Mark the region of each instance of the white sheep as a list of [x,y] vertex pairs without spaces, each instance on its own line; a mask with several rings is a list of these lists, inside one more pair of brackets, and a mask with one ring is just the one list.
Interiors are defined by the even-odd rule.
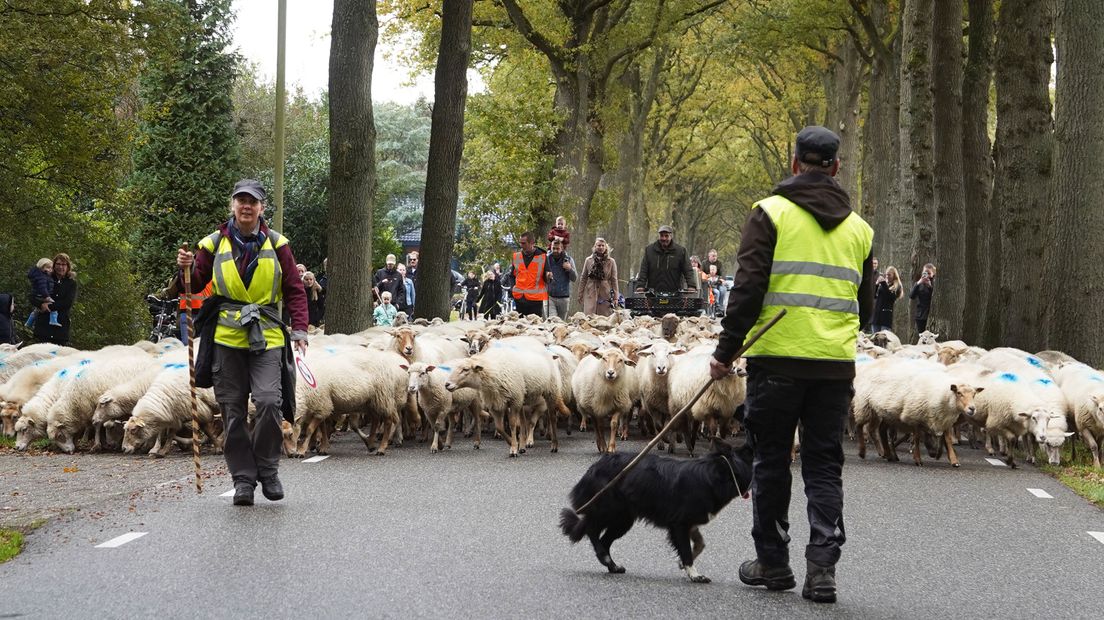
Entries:
[[141,372],[154,361],[148,353],[132,347],[121,349],[97,352],[91,364],[79,369],[50,408],[47,418],[47,435],[63,452],[72,453],[75,449],[76,439],[87,430],[91,430],[91,422],[99,397],[110,388]]
[[80,371],[87,367],[91,362],[82,358],[76,363],[55,372],[23,406],[19,417],[15,422],[14,430],[16,439],[15,448],[21,451],[26,450],[31,442],[47,436],[47,420],[49,412],[64,390],[73,380]]
[[14,435],[14,426],[21,413],[22,408],[54,374],[71,365],[90,362],[91,358],[84,354],[76,354],[42,359],[23,367],[10,377],[7,382],[0,386],[0,420],[2,420],[2,435]]
[[[579,361],[571,383],[577,406],[581,414],[593,418],[596,442],[599,452],[616,452],[617,433],[621,417],[630,415],[638,391],[635,376],[631,368],[636,365],[620,348],[609,347],[595,352]],[[602,421],[609,418],[610,434],[608,442],[603,438]]]
[[[361,348],[338,348],[309,352],[307,360],[318,385],[314,389],[299,380],[296,385],[296,415],[299,434],[297,454],[304,456],[316,432],[321,431],[319,452],[324,454],[328,447],[328,422],[347,414],[350,426],[362,440],[371,454],[384,455],[401,423],[400,413],[408,407],[407,376],[400,366],[408,361],[396,352]],[[377,429],[382,429],[382,437],[378,448],[373,444]],[[370,423],[370,432],[366,433],[360,426],[364,423]]]
[[[691,456],[693,455],[698,425],[708,423],[717,427],[717,432],[724,436],[733,417],[744,402],[746,393],[746,373],[738,362],[725,378],[714,382],[688,413],[684,427],[686,446]],[[672,416],[682,409],[708,380],[710,375],[709,362],[715,349],[715,345],[708,344],[695,347],[686,353],[669,371],[669,387],[668,410]]]
[[452,363],[458,363],[463,360],[456,360],[439,366],[417,362],[408,365],[404,363],[400,367],[407,371],[409,379],[407,389],[409,393],[416,396],[418,405],[425,416],[428,424],[433,433],[433,439],[430,446],[431,453],[437,453],[440,448],[440,432],[447,429],[444,449],[451,449],[454,431],[462,423],[465,412],[475,420],[475,449],[479,449],[481,442],[481,416],[483,411],[481,395],[476,389],[464,388],[449,392],[445,387]]
[[[973,399],[986,388],[971,385],[957,380],[943,368],[930,368],[924,371],[912,374],[902,400],[902,408],[898,411],[889,412],[891,417],[881,419],[882,424],[889,423],[912,430],[912,455],[916,466],[922,465],[920,446],[921,433],[926,431],[943,438],[948,451],[948,458],[953,467],[960,467],[953,445],[951,430],[961,415],[971,416],[977,411]],[[897,461],[894,446],[887,443],[885,447],[892,456],[891,460]]]
[[187,369],[186,352],[174,351],[159,358],[159,363],[152,364],[124,382],[110,388],[100,395],[92,416],[93,438],[92,452],[98,452],[103,448],[106,438],[104,430],[123,422],[130,417],[136,404],[149,390],[155,379],[165,370],[171,368]]
[[997,437],[1006,451],[1006,464],[1012,468],[1016,467],[1014,459],[1014,445],[1018,438],[1032,431],[1032,420],[1040,416],[1048,416],[1050,404],[1032,387],[1032,383],[1010,372],[996,372],[983,393],[979,395],[975,401],[977,413],[984,417],[986,433]]
[[410,362],[440,363],[450,359],[463,357],[468,354],[467,343],[458,338],[454,340],[431,333],[425,332],[420,333],[410,326],[405,326],[392,330],[393,344],[393,350],[403,356]]
[[1101,470],[1102,464],[1101,446],[1104,441],[1104,373],[1084,364],[1075,362],[1064,364],[1055,371],[1056,379],[1074,413],[1075,423],[1078,432],[1092,454],[1094,467]]
[[[145,392],[134,405],[131,417],[124,425],[123,452],[130,455],[154,442],[148,453],[154,457],[163,457],[167,455],[178,432],[185,427],[190,428],[192,417],[192,406],[187,363],[165,363]],[[221,433],[213,421],[219,408],[211,388],[197,389],[196,410],[198,419],[203,430],[213,443],[217,452],[222,450]]]
[[1035,460],[1035,444],[1043,446],[1050,464],[1060,464],[1060,448],[1072,433],[1068,431],[1068,420],[1071,416],[1070,408],[1062,391],[1048,370],[1049,366],[1038,357],[1015,349],[1001,348],[990,351],[979,359],[977,363],[995,370],[995,379],[1011,382],[1021,382],[1029,386],[1035,396],[1043,399],[1046,403],[1047,414],[1036,412],[1031,417],[1029,440],[1031,446],[1027,459],[1032,464]]
[[873,344],[885,349],[891,353],[902,349],[902,343],[899,337],[891,331],[887,330],[883,330],[873,334],[870,339]]
[[69,347],[64,347],[49,343],[38,343],[23,348],[0,359],[0,384],[4,383],[20,369],[37,361],[47,359],[75,354],[79,350]]
[[889,460],[897,459],[895,452],[886,448],[887,438],[881,421],[899,419],[904,406],[905,387],[913,375],[942,368],[939,364],[926,360],[895,356],[873,360],[862,359],[856,361],[856,377],[853,384],[855,393],[852,400],[852,410],[859,443],[858,457],[865,458],[867,437],[873,442],[879,455]]
[[[637,374],[642,414],[650,417],[657,432],[664,427],[670,417],[669,402],[669,374],[678,357],[686,352],[684,348],[672,345],[663,339],[654,339],[646,350],[641,352],[641,361],[637,368]],[[674,443],[668,435],[662,439],[668,451],[674,451]],[[661,442],[660,449],[665,448]]]

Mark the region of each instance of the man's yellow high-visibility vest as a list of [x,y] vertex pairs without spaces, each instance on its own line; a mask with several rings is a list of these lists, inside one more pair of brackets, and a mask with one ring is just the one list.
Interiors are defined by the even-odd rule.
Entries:
[[872,249],[873,229],[854,211],[832,230],[823,229],[812,214],[784,197],[775,195],[756,203],[755,207],[763,210],[772,221],[777,233],[769,284],[758,320],[749,333],[753,333],[785,307],[787,315],[750,348],[745,357],[774,357],[834,361],[854,361],[859,327],[859,307],[857,299],[863,264]]

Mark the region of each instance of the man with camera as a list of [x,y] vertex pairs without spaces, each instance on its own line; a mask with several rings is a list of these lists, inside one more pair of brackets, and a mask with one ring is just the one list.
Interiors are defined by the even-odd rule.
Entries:
[[933,280],[936,270],[933,264],[929,263],[924,265],[921,276],[912,289],[910,293],[909,297],[916,300],[916,311],[914,319],[918,334],[926,331],[928,318],[933,292]]

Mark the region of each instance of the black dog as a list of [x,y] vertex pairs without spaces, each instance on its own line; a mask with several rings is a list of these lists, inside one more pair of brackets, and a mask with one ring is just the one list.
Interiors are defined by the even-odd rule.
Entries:
[[[563,532],[574,543],[588,535],[599,560],[612,574],[626,571],[610,557],[610,545],[629,531],[637,519],[642,519],[668,531],[669,542],[678,553],[680,566],[693,582],[708,583],[709,579],[695,570],[692,564],[705,547],[698,527],[709,522],[734,498],[748,494],[751,478],[753,450],[745,444],[737,448],[718,440],[710,453],[697,459],[685,460],[648,455],[628,474],[580,516],[572,508],[561,511],[560,525]],[[576,510],[589,500],[624,468],[635,455],[623,453],[605,454],[591,467],[570,492],[571,505]]]

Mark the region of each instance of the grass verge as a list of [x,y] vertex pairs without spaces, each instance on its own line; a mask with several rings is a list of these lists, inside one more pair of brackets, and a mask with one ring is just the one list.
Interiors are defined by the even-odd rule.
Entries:
[[0,435],[0,448],[14,449],[15,442],[15,438],[4,435]]
[[1062,465],[1058,466],[1046,465],[1046,456],[1041,450],[1036,454],[1037,462],[1044,463],[1039,467],[1042,471],[1055,478],[1081,496],[1100,508],[1104,508],[1104,471],[1095,469],[1092,465],[1092,459],[1090,454],[1083,444],[1078,446],[1075,459],[1071,451],[1072,443],[1067,441],[1062,450]]
[[4,563],[17,555],[21,551],[23,542],[23,534],[19,531],[7,529],[0,529],[0,564]]

